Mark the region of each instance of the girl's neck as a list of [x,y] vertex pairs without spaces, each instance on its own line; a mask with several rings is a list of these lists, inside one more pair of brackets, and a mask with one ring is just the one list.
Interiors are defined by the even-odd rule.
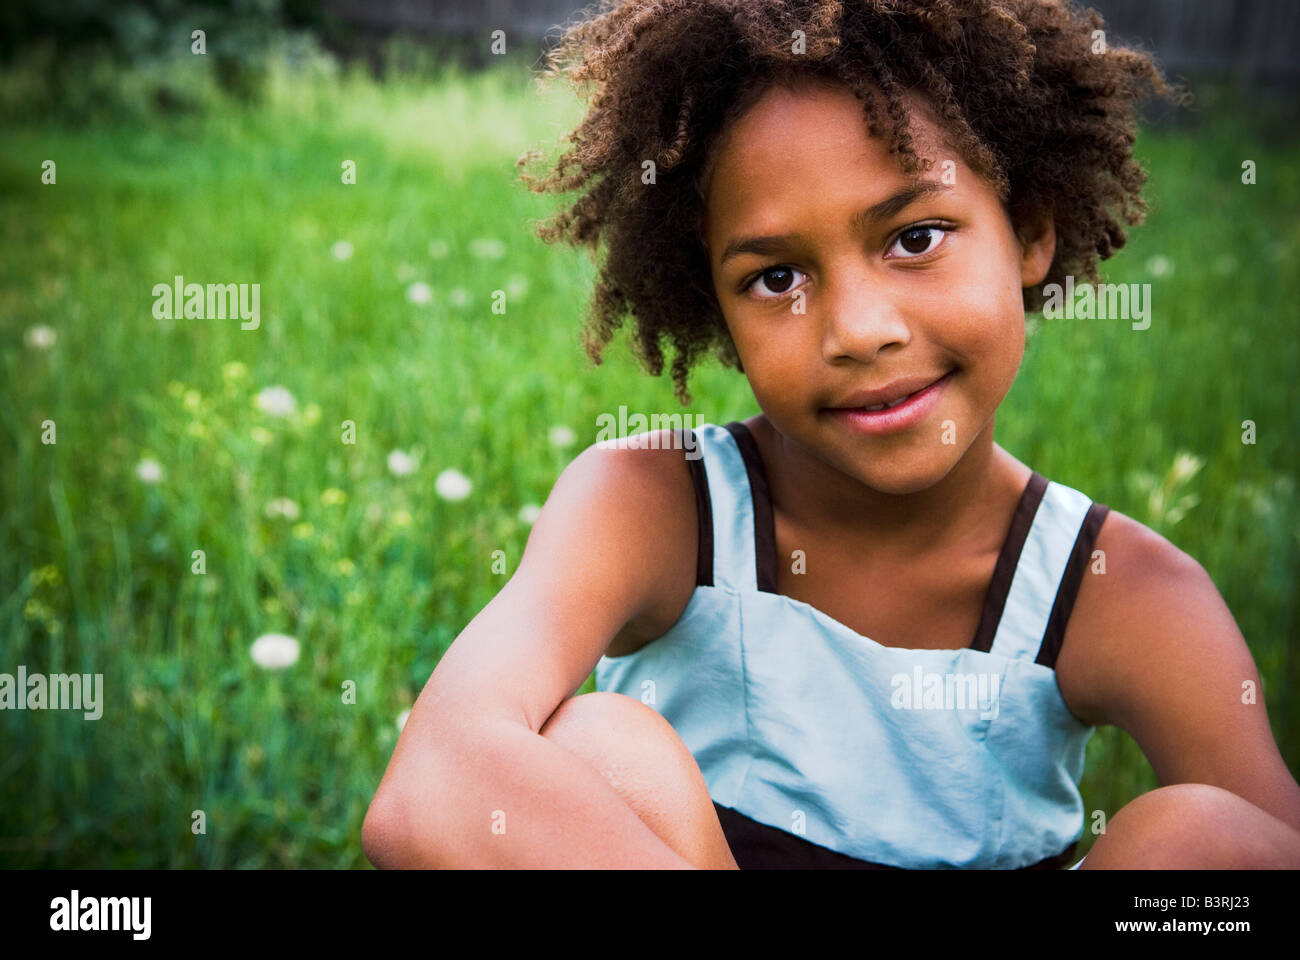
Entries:
[[868,538],[881,551],[906,555],[928,552],[978,534],[991,521],[998,526],[1001,513],[1012,511],[1032,471],[994,443],[992,419],[945,477],[929,488],[912,494],[891,494],[878,491],[820,459],[798,443],[778,432],[762,414],[747,421],[761,450],[773,504],[800,530]]

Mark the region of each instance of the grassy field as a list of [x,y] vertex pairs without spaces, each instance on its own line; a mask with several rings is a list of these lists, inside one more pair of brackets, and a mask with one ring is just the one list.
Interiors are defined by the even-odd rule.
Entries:
[[[640,374],[620,343],[594,368],[577,345],[593,271],[585,255],[535,241],[530,224],[552,208],[515,181],[513,161],[526,147],[552,145],[581,109],[561,91],[541,97],[510,67],[489,74],[380,86],[354,76],[307,84],[276,74],[265,104],[173,116],[70,123],[53,117],[7,121],[0,159],[0,423],[6,469],[0,472],[0,671],[103,673],[103,719],[60,710],[0,714],[0,866],[359,867],[361,820],[398,735],[398,723],[452,639],[507,579],[492,569],[496,550],[513,570],[528,534],[528,517],[570,458],[595,439],[597,415],[619,409],[675,412],[670,381]],[[1037,469],[1155,527],[1207,567],[1237,618],[1261,670],[1273,728],[1292,771],[1300,768],[1297,461],[1300,145],[1214,122],[1197,131],[1143,134],[1138,150],[1151,171],[1152,219],[1106,269],[1109,281],[1153,283],[1152,327],[1137,333],[1125,321],[1037,321],[1024,367],[998,418],[998,442]],[[155,319],[152,288],[179,275],[198,283],[261,283],[261,328],[242,331],[239,320]],[[1132,740],[1110,728],[1091,740],[1083,789],[1087,809],[1113,812],[1156,781]],[[721,423],[758,412],[742,375],[709,366],[693,376],[694,412]],[[272,632],[294,636],[302,653],[289,669],[264,670],[249,655],[253,639]],[[454,469],[472,485],[463,500],[440,497],[436,478]],[[1260,183],[1241,185],[1240,165],[1255,159]],[[507,314],[490,311],[495,289],[509,291]],[[57,162],[57,183],[41,184],[44,160]],[[346,160],[356,161],[356,185],[340,182]],[[1257,443],[1242,444],[1245,419],[1256,423]],[[341,443],[342,422],[355,423],[355,444]],[[50,420],[58,442],[41,443]],[[191,831],[201,809],[207,833]]]

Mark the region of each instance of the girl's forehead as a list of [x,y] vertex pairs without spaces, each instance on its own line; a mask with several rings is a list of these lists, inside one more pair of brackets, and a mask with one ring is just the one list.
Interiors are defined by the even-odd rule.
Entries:
[[[864,104],[849,89],[818,82],[792,88],[782,85],[770,87],[722,133],[710,158],[706,187],[707,206],[717,213],[756,202],[761,202],[846,182],[891,184],[909,179],[883,127],[891,122],[881,114],[874,137],[868,134]],[[907,105],[912,151],[938,165],[952,159],[954,170],[961,165],[960,157],[946,145],[946,139],[923,102],[913,96]]]
[[[892,128],[893,121],[886,112],[886,102],[880,91],[868,90],[875,106],[874,134],[867,132],[866,103],[846,87],[816,77],[802,80],[774,83],[765,88],[758,98],[721,132],[718,143],[720,154],[752,155],[751,146],[764,146],[777,151],[792,152],[803,143],[820,144],[838,143],[848,147],[857,146],[889,150],[889,138],[885,132]],[[942,149],[947,139],[932,110],[921,96],[905,91],[901,99],[914,149],[918,152]]]
[[[810,173],[820,167],[840,167],[851,157],[856,167],[879,175],[903,172],[889,135],[893,122],[885,110],[885,98],[876,90],[867,91],[875,100],[874,136],[867,131],[866,104],[847,87],[819,77],[771,80],[743,111],[722,129],[708,154],[701,178],[702,192],[709,198],[720,178],[740,188],[758,172]],[[913,152],[938,164],[943,159],[961,160],[926,102],[920,97],[907,91],[902,97]]]

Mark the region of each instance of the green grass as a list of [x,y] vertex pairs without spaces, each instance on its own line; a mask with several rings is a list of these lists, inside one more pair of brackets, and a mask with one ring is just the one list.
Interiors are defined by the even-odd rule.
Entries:
[[[536,242],[530,224],[553,207],[515,182],[513,159],[567,130],[581,108],[561,92],[539,98],[518,68],[431,84],[375,84],[352,75],[309,85],[278,75],[262,107],[217,106],[199,116],[69,123],[28,117],[7,123],[0,161],[0,422],[7,469],[0,473],[0,670],[104,673],[104,718],[92,723],[71,712],[6,712],[0,722],[0,866],[361,867],[360,822],[397,737],[397,723],[453,638],[506,581],[492,570],[492,551],[504,550],[512,571],[528,535],[520,507],[542,503],[563,465],[595,438],[597,414],[619,409],[678,411],[669,382],[640,374],[620,340],[601,367],[590,366],[577,342],[594,270],[583,254]],[[1300,529],[1296,506],[1298,231],[1300,148],[1229,126],[1142,136],[1138,150],[1151,171],[1152,219],[1107,268],[1109,280],[1155,284],[1152,328],[1134,333],[1124,321],[1035,322],[1025,365],[999,416],[998,441],[1033,467],[1153,526],[1203,563],[1223,592],[1259,663],[1274,731],[1293,772],[1300,764],[1296,598]],[[238,320],[154,320],[152,286],[178,274],[197,282],[260,282],[262,329],[242,332]],[[1131,739],[1109,728],[1092,739],[1083,786],[1086,809],[1113,812],[1156,781]],[[711,365],[693,375],[694,412],[721,423],[758,412],[743,376]],[[293,668],[269,673],[249,659],[251,640],[269,631],[295,635],[303,651]],[[1172,495],[1198,498],[1181,519],[1150,495],[1183,451],[1204,462]],[[297,411],[282,420],[257,409],[256,392],[274,384],[292,391]],[[473,480],[472,495],[458,503],[437,497],[433,478],[451,467]],[[417,456],[416,473],[396,477],[386,463],[395,448]],[[42,324],[57,331],[51,350],[26,346],[23,332]],[[135,472],[145,457],[163,465],[163,481],[147,485]],[[578,441],[566,450],[547,440],[553,426],[570,426]],[[296,501],[296,519],[266,515],[276,497]],[[1240,159],[1257,160],[1260,184],[1240,184]],[[491,290],[511,289],[507,315],[490,312]],[[480,238],[501,242],[500,259],[474,255]],[[39,183],[44,159],[57,161],[57,185]],[[433,288],[424,306],[406,297],[416,281]],[[342,161],[357,162],[357,185],[340,183]],[[1258,443],[1241,444],[1242,420],[1257,423]],[[1173,267],[1154,279],[1146,263],[1159,254]],[[205,550],[207,574],[191,573],[191,552]],[[340,443],[342,421],[355,421],[357,443]],[[57,444],[40,443],[44,420],[56,422]],[[191,833],[193,810],[205,811],[207,834]],[[354,245],[350,260],[332,256],[338,240]]]

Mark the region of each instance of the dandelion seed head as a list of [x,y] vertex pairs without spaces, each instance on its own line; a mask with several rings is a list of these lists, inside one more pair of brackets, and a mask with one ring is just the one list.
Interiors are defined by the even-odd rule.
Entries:
[[562,449],[570,447],[575,443],[577,439],[576,435],[572,429],[565,425],[558,425],[551,428],[549,432],[549,440],[552,446]]
[[435,480],[435,490],[439,497],[445,500],[452,501],[462,500],[469,496],[472,491],[472,484],[469,478],[454,468],[450,468],[441,472]]
[[155,484],[161,481],[164,475],[164,471],[160,463],[156,460],[152,458],[144,458],[137,464],[136,471],[138,478],[142,481],[149,484]]
[[272,416],[287,417],[293,413],[296,408],[296,402],[291,392],[283,386],[276,385],[264,388],[256,396],[256,404],[260,410]]
[[271,633],[260,636],[253,643],[250,649],[250,654],[255,663],[262,668],[271,670],[280,669],[290,666],[298,660],[300,649],[298,641],[291,636]]
[[414,458],[402,450],[392,450],[388,456],[387,463],[389,471],[396,476],[408,476],[416,470],[417,464]]
[[37,325],[28,329],[24,335],[24,341],[28,347],[39,350],[47,350],[54,346],[57,339],[57,335],[54,329],[46,325]]
[[513,300],[522,299],[528,291],[528,284],[526,278],[518,273],[508,278],[504,289],[509,299]]
[[1174,267],[1173,262],[1167,257],[1163,255],[1155,255],[1148,259],[1146,266],[1147,272],[1153,277],[1160,278],[1172,274]]

